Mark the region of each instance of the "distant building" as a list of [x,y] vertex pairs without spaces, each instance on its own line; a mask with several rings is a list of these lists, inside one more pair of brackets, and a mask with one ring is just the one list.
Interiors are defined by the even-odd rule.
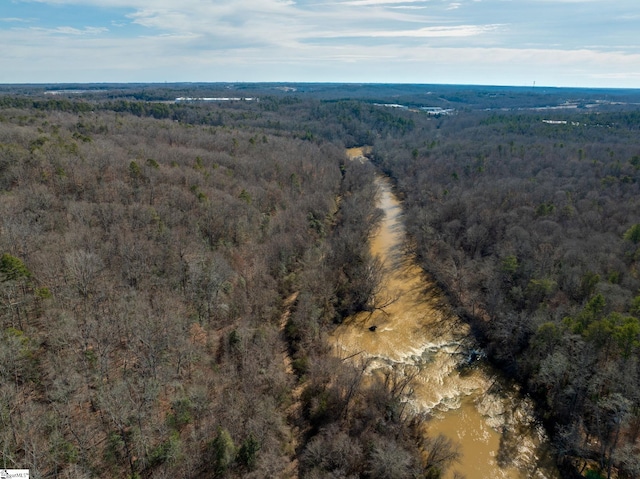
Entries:
[[444,109],[440,107],[420,107],[420,110],[425,112],[430,115],[449,115],[451,114],[456,110],[452,109]]
[[258,98],[249,97],[245,98],[237,97],[179,97],[175,99],[176,104],[178,102],[214,102],[237,101],[258,101]]

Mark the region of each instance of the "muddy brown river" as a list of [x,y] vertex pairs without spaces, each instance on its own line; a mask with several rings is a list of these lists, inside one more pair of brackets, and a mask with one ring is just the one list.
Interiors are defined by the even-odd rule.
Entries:
[[[515,387],[500,379],[482,359],[478,359],[469,352],[476,350],[467,326],[449,313],[440,293],[430,286],[430,281],[406,251],[406,235],[402,220],[401,205],[394,195],[389,180],[378,176],[378,207],[384,211],[384,217],[377,233],[371,241],[371,249],[384,263],[383,281],[374,303],[379,308],[372,313],[364,312],[347,319],[332,335],[331,340],[337,355],[355,361],[369,361],[368,373],[373,374],[391,371],[402,376],[414,376],[404,395],[408,410],[428,414],[431,418],[426,425],[427,434],[434,436],[441,433],[454,440],[460,447],[462,457],[446,472],[445,479],[453,479],[456,473],[464,475],[467,479],[488,478],[528,479],[558,478],[543,429],[534,421],[531,402],[520,395]],[[361,149],[347,151],[351,157],[361,156]],[[375,325],[375,333],[368,329]]]

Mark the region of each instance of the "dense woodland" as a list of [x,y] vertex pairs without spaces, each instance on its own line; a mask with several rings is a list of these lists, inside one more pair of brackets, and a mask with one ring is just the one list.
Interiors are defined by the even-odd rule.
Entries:
[[567,471],[585,471],[588,460],[596,463],[602,477],[640,477],[640,354],[640,161],[638,114],[565,114],[549,124],[541,114],[495,114],[434,120],[409,137],[385,139],[377,144],[374,161],[393,177],[405,200],[406,221],[420,262],[447,292],[451,301],[473,326],[492,360],[508,375],[518,380],[538,402],[540,414],[553,438],[560,464]]
[[270,92],[257,102],[175,103],[167,101],[177,90],[134,90],[48,97],[27,87],[19,95],[0,90],[0,439],[2,467],[29,468],[34,477],[291,477],[436,478],[456,457],[456,447],[444,437],[426,438],[420,433],[421,418],[406,415],[402,406],[402,377],[362,383],[364,369],[334,357],[324,338],[334,325],[356,311],[368,308],[380,276],[367,245],[381,213],[375,208],[374,166],[346,160],[344,147],[373,145],[372,163],[394,180],[417,258],[445,292],[461,318],[470,323],[492,361],[535,399],[565,476],[640,477],[640,270],[640,114],[629,105],[565,110],[479,111],[496,105],[538,106],[567,101],[562,92],[547,95],[474,88],[460,92],[411,87],[404,93],[408,106],[457,105],[453,116],[430,116],[418,110],[382,107],[379,103],[397,102],[402,89],[370,88],[349,100],[338,100],[336,88],[314,94]]
[[455,454],[446,438],[423,439],[419,434],[419,420],[402,415],[396,379],[360,388],[364,371],[333,357],[324,340],[327,330],[347,315],[366,307],[378,281],[367,241],[381,215],[375,207],[374,167],[346,160],[343,144],[297,138],[295,133],[224,124],[224,117],[246,118],[244,112],[222,111],[215,114],[216,127],[208,124],[212,111],[190,107],[194,122],[178,121],[143,114],[148,105],[140,102],[134,113],[121,110],[124,103],[96,105],[93,112],[86,102],[7,99],[0,113],[0,295],[0,437],[2,467],[30,469],[32,477],[435,477]]

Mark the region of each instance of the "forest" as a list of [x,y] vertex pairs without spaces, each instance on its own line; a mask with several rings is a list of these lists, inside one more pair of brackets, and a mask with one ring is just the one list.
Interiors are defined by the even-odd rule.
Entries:
[[412,246],[422,265],[444,289],[462,317],[472,325],[490,357],[506,375],[517,380],[537,400],[540,416],[552,436],[560,465],[567,475],[584,472],[588,463],[597,463],[600,477],[639,477],[640,391],[639,349],[640,345],[640,150],[637,143],[638,123],[636,114],[564,114],[567,123],[545,121],[545,115],[495,114],[433,122],[418,133],[400,140],[391,137],[377,144],[373,160],[394,179],[404,199],[407,226],[412,235]]
[[[363,381],[363,370],[333,356],[325,339],[338,322],[369,306],[379,278],[367,244],[380,218],[373,181],[376,174],[388,174],[402,202],[412,250],[462,318],[469,323],[491,362],[535,400],[539,417],[549,433],[563,477],[640,477],[640,148],[637,142],[640,120],[632,92],[555,91],[550,94],[496,89],[368,86],[363,90],[305,85],[292,92],[265,85],[241,90],[261,98],[257,102],[177,103],[169,100],[186,92],[205,97],[213,86],[122,87],[96,92],[46,95],[38,87],[0,88],[0,442],[4,468],[29,468],[33,477],[180,477],[439,478],[456,457],[456,447],[448,438],[422,436],[419,417],[406,414],[395,381]],[[345,147],[371,145],[371,163],[348,162]],[[428,115],[420,106],[449,106],[456,101],[455,115]],[[382,106],[400,100],[406,109]],[[557,108],[568,103],[598,107]]]
[[85,102],[6,98],[0,116],[1,258],[0,427],[3,467],[29,469],[33,477],[317,477],[336,476],[391,477],[436,476],[448,456],[447,441],[417,439],[418,423],[400,415],[399,395],[381,382],[360,388],[363,372],[331,355],[324,338],[332,325],[366,305],[376,285],[367,242],[377,222],[373,166],[347,161],[342,144],[298,138],[294,132],[225,124],[225,118],[246,118],[246,112],[213,111],[217,126],[207,125],[212,109],[189,108],[196,122],[178,121],[146,115],[143,102],[132,112],[122,111],[122,103],[99,105],[92,111]]

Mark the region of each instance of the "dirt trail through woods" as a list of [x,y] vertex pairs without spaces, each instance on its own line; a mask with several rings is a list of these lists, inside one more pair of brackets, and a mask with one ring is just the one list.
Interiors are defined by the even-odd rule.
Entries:
[[[301,432],[297,425],[295,425],[295,420],[301,416],[301,409],[302,407],[300,399],[303,386],[297,382],[292,365],[292,359],[287,348],[282,352],[282,358],[286,373],[294,377],[296,384],[291,393],[292,404],[286,409],[286,415],[289,420],[289,424],[291,437],[288,445],[292,453],[292,457],[290,462],[284,472],[283,479],[297,479],[299,476],[298,461],[295,455],[300,443]],[[282,335],[285,336],[285,329],[291,313],[291,309],[295,302],[298,296],[298,292],[294,292],[284,301],[284,311],[280,318],[279,328]]]

